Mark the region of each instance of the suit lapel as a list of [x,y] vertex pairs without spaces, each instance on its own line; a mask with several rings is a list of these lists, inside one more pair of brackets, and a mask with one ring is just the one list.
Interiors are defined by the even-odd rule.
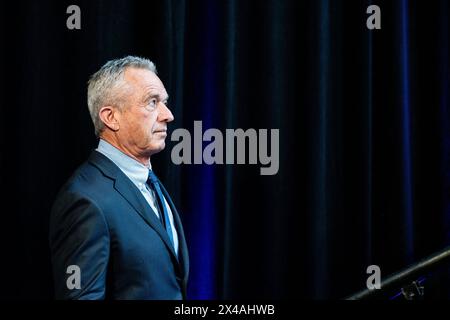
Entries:
[[[163,227],[157,216],[138,189],[131,181],[112,161],[102,154],[96,151],[94,151],[89,159],[89,161],[102,171],[105,175],[114,180],[114,189],[127,201],[149,226],[155,230],[161,238],[172,255],[176,262],[178,260],[174,250],[166,231]],[[177,265],[181,267],[178,262]]]
[[132,182],[126,177],[124,178],[117,178],[114,185],[115,189],[120,193],[123,198],[129,202],[129,203],[142,218],[157,232],[164,242],[172,254],[175,259],[177,260],[176,254],[165,229],[163,227],[157,216],[140,192]]

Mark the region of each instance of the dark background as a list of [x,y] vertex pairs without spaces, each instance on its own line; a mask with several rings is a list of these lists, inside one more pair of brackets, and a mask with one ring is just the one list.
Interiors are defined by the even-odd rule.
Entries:
[[[169,158],[173,143],[168,135],[166,150],[152,159],[155,170],[170,192],[182,216],[190,250],[191,266],[189,293],[190,299],[241,298],[341,298],[365,287],[367,266],[375,264],[387,275],[450,244],[450,169],[448,15],[448,1],[343,1],[331,0],[213,1],[3,1],[0,13],[0,94],[1,270],[1,299],[51,299],[53,294],[47,235],[49,211],[57,191],[97,145],[86,102],[86,82],[107,60],[135,54],[153,60],[171,98],[169,105],[176,118],[169,129],[186,128],[192,132],[194,120],[203,120],[203,128],[280,129],[280,167],[277,176],[259,176],[260,165],[173,165]],[[366,27],[366,7],[373,3],[381,7],[382,30],[369,31]],[[66,29],[66,8],[73,3],[81,7],[81,30]],[[446,286],[442,281],[432,289],[443,296]]]

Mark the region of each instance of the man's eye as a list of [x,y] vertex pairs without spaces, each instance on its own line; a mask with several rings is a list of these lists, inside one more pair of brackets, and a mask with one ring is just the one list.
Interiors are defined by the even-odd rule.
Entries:
[[157,102],[156,99],[151,99],[149,103],[150,108],[152,108],[152,109],[156,107]]

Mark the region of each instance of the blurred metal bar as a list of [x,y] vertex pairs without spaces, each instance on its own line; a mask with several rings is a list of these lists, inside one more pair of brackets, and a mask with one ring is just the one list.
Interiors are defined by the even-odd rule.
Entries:
[[422,275],[446,263],[450,262],[450,246],[442,250],[398,272],[391,275],[381,282],[381,289],[368,289],[362,290],[344,299],[347,300],[357,300],[378,297],[391,291],[396,289],[401,290],[402,287],[408,285]]

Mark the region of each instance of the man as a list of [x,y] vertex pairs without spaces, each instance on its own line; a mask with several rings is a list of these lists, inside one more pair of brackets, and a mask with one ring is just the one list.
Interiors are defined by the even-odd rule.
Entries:
[[88,88],[88,106],[94,125],[96,134],[100,139],[98,147],[84,164],[80,166],[59,193],[52,209],[50,221],[50,242],[56,299],[185,299],[189,263],[186,243],[179,215],[167,192],[153,172],[150,161],[151,156],[164,149],[168,123],[175,119],[167,106],[168,95],[163,84],[156,74],[154,63],[146,59],[129,56],[122,59],[109,61],[90,78]]

